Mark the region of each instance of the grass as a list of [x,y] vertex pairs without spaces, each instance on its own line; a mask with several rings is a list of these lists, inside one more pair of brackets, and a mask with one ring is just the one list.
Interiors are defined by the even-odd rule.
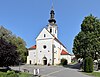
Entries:
[[0,77],[5,77],[6,75],[6,73],[4,72],[0,72]]
[[100,72],[93,72],[91,73],[86,73],[86,75],[88,75],[96,77],[100,77]]
[[[32,75],[28,73],[24,73],[20,72],[22,73],[18,73],[16,74],[20,77],[30,77]],[[5,72],[0,72],[0,77],[7,77],[7,73]]]
[[32,75],[28,73],[21,73],[20,72],[19,77],[30,77]]

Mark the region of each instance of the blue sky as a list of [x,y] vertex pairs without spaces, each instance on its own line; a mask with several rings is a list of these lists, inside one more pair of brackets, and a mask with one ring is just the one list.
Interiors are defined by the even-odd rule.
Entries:
[[[22,38],[26,41],[27,45],[26,47],[30,47],[35,44],[35,39],[43,28],[48,24],[48,20],[50,16],[50,12],[52,4],[52,0],[0,0],[0,24],[9,30],[11,30],[16,36],[20,36]],[[80,30],[80,26],[85,16],[92,14],[97,17],[100,18],[100,0],[54,0],[55,20],[56,19],[58,26],[59,33],[58,36],[60,41],[67,47],[68,51],[72,53],[73,42],[74,38],[78,33]]]

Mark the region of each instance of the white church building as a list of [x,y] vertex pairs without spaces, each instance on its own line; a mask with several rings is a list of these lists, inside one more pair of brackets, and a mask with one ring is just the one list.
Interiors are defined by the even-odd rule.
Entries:
[[60,64],[60,62],[62,58],[67,59],[69,65],[70,62],[71,64],[71,56],[68,52],[66,48],[59,40],[57,36],[58,36],[58,27],[56,23],[56,21],[54,17],[55,13],[54,14],[54,9],[51,9],[50,15],[50,19],[47,21],[49,22],[46,28],[43,29],[37,37],[36,40],[36,45],[33,46],[28,49],[27,64],[34,64],[45,65],[49,64],[51,65],[55,65]]

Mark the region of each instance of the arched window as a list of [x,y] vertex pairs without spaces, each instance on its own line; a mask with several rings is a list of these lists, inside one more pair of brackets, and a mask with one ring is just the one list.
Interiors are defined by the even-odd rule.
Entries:
[[46,34],[44,34],[44,37],[46,37]]
[[50,29],[50,34],[52,31],[52,29]]
[[56,34],[56,29],[55,32]]

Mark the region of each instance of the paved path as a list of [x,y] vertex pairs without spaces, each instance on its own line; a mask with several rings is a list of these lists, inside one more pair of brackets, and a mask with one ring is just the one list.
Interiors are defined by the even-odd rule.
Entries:
[[40,73],[41,77],[89,77],[91,76],[84,75],[81,71],[80,73],[78,69],[68,68],[61,66],[40,66],[28,65],[24,65],[22,66],[19,67],[21,68],[17,67],[11,67],[12,69],[19,70],[19,68],[22,72],[24,68],[25,69],[28,69],[29,71],[29,73],[33,74],[33,70],[36,69],[40,69]]

